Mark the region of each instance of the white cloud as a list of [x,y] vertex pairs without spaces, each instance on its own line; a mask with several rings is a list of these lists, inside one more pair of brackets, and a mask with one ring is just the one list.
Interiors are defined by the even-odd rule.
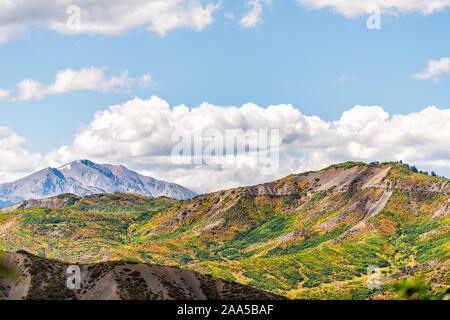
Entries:
[[22,101],[33,100],[38,100],[42,99],[45,95],[46,94],[46,90],[45,86],[41,83],[33,80],[27,79],[22,81],[17,85],[17,86],[18,95],[15,99]]
[[108,91],[120,88],[128,88],[136,82],[143,87],[147,87],[153,82],[149,74],[144,75],[138,80],[129,77],[129,72],[126,71],[117,76],[113,76],[108,79],[105,74],[105,68],[91,67],[89,68],[83,68],[78,71],[68,69],[60,71],[56,74],[54,83],[47,85],[35,80],[29,79],[24,80],[18,83],[15,90],[17,95],[11,97],[11,90],[4,90],[0,89],[0,101],[18,101],[39,100],[43,98],[47,95],[51,95],[62,94],[77,90],[83,90]]
[[[336,121],[326,121],[316,116],[306,116],[290,105],[276,105],[263,108],[251,103],[238,107],[221,107],[205,103],[190,109],[183,105],[172,107],[165,101],[155,96],[147,100],[135,99],[96,113],[92,121],[76,133],[72,142],[44,155],[29,152],[26,147],[27,140],[9,129],[0,127],[0,183],[24,176],[46,166],[56,167],[74,160],[87,158],[100,163],[122,164],[140,172],[163,180],[176,182],[200,192],[204,192],[270,181],[293,173],[319,169],[331,164],[350,160],[381,161],[402,160],[428,170],[434,170],[440,174],[450,174],[450,151],[447,144],[450,139],[450,109],[440,109],[436,107],[428,107],[417,113],[391,116],[379,106],[357,106],[347,111]],[[222,131],[229,129],[279,129],[281,141],[279,171],[270,176],[261,175],[261,166],[254,154],[240,155],[234,161],[208,165],[184,165],[171,155],[173,146],[179,142],[171,140],[175,130],[183,130],[193,135],[212,128]]]
[[0,102],[6,102],[10,101],[10,92],[11,91],[7,90],[0,89]]
[[142,88],[146,88],[153,84],[153,80],[150,74],[146,74],[142,76],[141,77],[139,80],[139,84]]
[[263,6],[266,5],[270,5],[271,1],[272,0],[246,0],[246,4],[252,9],[243,16],[239,22],[242,28],[253,28],[260,24],[262,20]]
[[24,176],[24,175],[42,168],[47,164],[43,161],[43,158],[41,154],[28,152],[24,147],[27,142],[25,138],[18,135],[10,129],[0,126],[0,181],[9,181]]
[[434,79],[435,82],[438,82],[441,76],[445,74],[450,74],[450,57],[444,57],[439,60],[435,60],[431,59],[427,61],[427,68],[424,70],[420,72],[413,75],[413,79],[414,78],[418,80],[425,80]]
[[55,82],[51,85],[47,87],[46,92],[49,94],[60,94],[82,89],[89,90],[107,90],[113,87],[123,87],[128,85],[128,71],[126,71],[118,77],[114,76],[109,80],[105,80],[104,68],[89,67],[91,68],[84,68],[79,71],[68,69],[58,72],[55,78]]
[[[136,28],[144,27],[149,31],[163,35],[172,30],[179,28],[187,28],[200,31],[213,22],[213,14],[220,6],[220,2],[208,1],[205,5],[203,0],[101,0],[97,1],[75,0],[39,0],[27,1],[19,0],[15,1],[1,0],[0,5],[0,42],[6,42],[26,32],[29,27],[34,26],[52,29],[58,32],[69,34],[80,33],[89,33],[115,35],[119,35]],[[73,28],[74,11],[68,11],[69,6],[78,6],[80,10],[80,21],[79,28]]]
[[335,9],[338,12],[348,17],[354,17],[367,14],[367,9],[375,6],[380,8],[383,13],[394,14],[416,11],[420,12],[425,15],[441,11],[450,5],[450,0],[435,0],[431,1],[427,0],[367,0],[363,1],[347,0],[295,0],[299,3],[310,8],[316,9],[329,8]]
[[[46,156],[47,161],[56,166],[82,157],[103,163],[119,163],[157,178],[176,182],[202,192],[268,181],[296,172],[321,168],[334,163],[350,160],[373,161],[403,160],[425,168],[432,168],[438,172],[450,168],[450,152],[447,146],[450,139],[450,109],[427,108],[418,113],[391,116],[379,106],[357,106],[343,113],[339,120],[329,122],[316,117],[305,116],[291,105],[279,105],[262,108],[251,103],[238,107],[220,107],[205,103],[191,109],[183,105],[171,108],[167,102],[157,97],[153,97],[148,100],[135,99],[97,113],[91,123],[76,134],[73,143],[53,151]],[[253,156],[238,158],[236,162],[213,165],[182,165],[171,156],[171,150],[176,143],[171,140],[173,131],[182,129],[193,134],[212,128],[221,130],[232,129],[279,129],[282,142],[280,148],[280,169],[274,176],[261,176],[260,166]]]
[[21,35],[25,34],[27,30],[26,26],[19,24],[14,23],[10,23],[5,25],[1,23],[0,24],[0,44],[5,43],[12,39],[16,37],[20,37]]
[[[28,1],[20,0],[14,1],[0,0],[0,43],[4,43],[27,34],[30,27],[36,27],[49,29],[66,34],[77,34],[81,33],[115,35],[121,35],[135,29],[142,28],[149,32],[155,32],[162,36],[173,30],[184,28],[200,31],[213,23],[215,14],[221,7],[222,0],[100,0],[96,1],[78,0],[38,0]],[[346,0],[293,0],[304,6],[315,9],[331,8],[348,17],[353,17],[366,14],[369,7],[378,6],[383,13],[394,14],[417,11],[425,15],[441,11],[450,6],[450,0],[435,0],[431,1],[417,0],[368,0],[364,1]],[[260,24],[264,6],[270,4],[272,0],[244,0],[250,10],[238,21],[243,28],[252,28]],[[80,15],[79,23],[73,23],[76,18],[76,12],[67,10],[72,6],[78,6]],[[234,19],[234,13],[228,12],[226,16]]]

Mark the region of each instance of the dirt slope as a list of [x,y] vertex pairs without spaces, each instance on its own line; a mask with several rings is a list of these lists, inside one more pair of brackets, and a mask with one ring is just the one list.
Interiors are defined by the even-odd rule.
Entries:
[[242,285],[215,278],[192,271],[178,268],[125,262],[112,262],[84,265],[80,265],[81,275],[81,290],[69,290],[66,285],[68,275],[66,274],[69,264],[41,258],[25,253],[5,253],[4,259],[10,264],[21,274],[17,281],[3,280],[0,286],[4,298],[12,300],[30,299],[59,300],[73,299],[82,300],[115,300],[124,299],[145,300],[149,299],[164,300],[202,300],[213,299],[217,300],[234,299],[280,299],[280,297]]

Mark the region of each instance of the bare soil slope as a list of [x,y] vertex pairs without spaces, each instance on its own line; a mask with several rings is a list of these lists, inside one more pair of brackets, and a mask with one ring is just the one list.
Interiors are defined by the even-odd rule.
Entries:
[[216,300],[241,299],[282,299],[279,296],[242,285],[230,282],[185,269],[136,263],[118,262],[110,262],[94,264],[80,265],[81,275],[81,290],[68,290],[66,283],[68,278],[67,269],[70,265],[56,261],[40,258],[24,252],[22,253],[5,253],[4,259],[18,271],[20,275],[17,281],[2,280],[0,288],[4,298],[14,300],[28,299],[59,300],[73,299],[82,300],[115,300],[124,299],[145,300],[149,299],[164,300],[203,300],[212,299]]

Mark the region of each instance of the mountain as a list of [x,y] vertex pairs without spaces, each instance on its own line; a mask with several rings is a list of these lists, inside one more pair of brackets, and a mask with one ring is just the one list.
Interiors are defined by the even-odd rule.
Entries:
[[188,199],[194,197],[195,193],[179,185],[157,180],[153,178],[144,176],[119,165],[102,165],[96,164],[88,160],[79,160],[58,168],[47,168],[16,181],[0,185],[0,201],[7,203],[9,205],[25,200],[34,199],[40,199],[67,193],[83,196],[92,194],[122,192],[140,194],[153,197],[165,196],[177,199]]
[[[0,215],[0,242],[4,250],[13,251],[23,249],[40,256],[75,263],[94,263],[113,260],[135,261],[160,265],[181,267],[295,299],[395,299],[407,293],[409,298],[442,298],[450,288],[450,180],[415,172],[407,165],[395,162],[370,164],[350,162],[331,166],[319,171],[295,174],[270,183],[215,192],[183,201],[147,203],[144,207],[130,195],[120,194],[105,198],[98,196],[62,206],[58,209],[29,207]],[[367,270],[379,270],[379,289],[368,288],[367,283],[372,277]],[[413,288],[421,288],[417,295]]]
[[171,267],[123,262],[112,262],[84,265],[79,266],[81,273],[81,290],[71,290],[66,287],[68,265],[54,260],[43,259],[24,252],[20,253],[5,253],[5,259],[15,270],[19,270],[20,276],[18,281],[0,280],[0,296],[6,299],[15,300],[27,299],[36,300],[117,300],[121,299],[132,300],[210,300],[279,300],[284,298],[278,296],[235,283],[229,282],[189,270]]

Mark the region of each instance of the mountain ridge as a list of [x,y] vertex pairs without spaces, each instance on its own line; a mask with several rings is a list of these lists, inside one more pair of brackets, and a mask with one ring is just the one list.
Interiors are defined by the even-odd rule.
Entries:
[[136,193],[154,197],[162,196],[166,196],[177,199],[186,199],[194,197],[196,194],[192,191],[180,185],[159,180],[141,175],[120,165],[100,165],[87,160],[78,160],[57,168],[46,168],[38,171],[28,176],[12,182],[0,184],[0,200],[6,204],[17,203],[24,200],[37,199],[41,199],[66,193],[72,193],[79,196],[83,196],[91,194],[121,192]]
[[[4,222],[0,227],[0,239],[8,252],[22,249],[44,256],[77,263],[96,262],[114,260],[130,260],[163,265],[179,266],[292,298],[343,299],[392,298],[395,282],[406,276],[417,282],[422,278],[428,283],[425,291],[433,297],[441,297],[450,286],[450,211],[449,180],[416,172],[403,163],[368,164],[351,162],[332,166],[318,171],[296,174],[268,183],[225,190],[203,195],[184,201],[149,203],[140,211],[129,205],[137,201],[125,194],[85,199],[82,205],[67,206],[59,209],[37,208],[20,209],[3,215]],[[383,275],[381,291],[369,290],[365,284],[369,277],[368,266],[378,266]]]

